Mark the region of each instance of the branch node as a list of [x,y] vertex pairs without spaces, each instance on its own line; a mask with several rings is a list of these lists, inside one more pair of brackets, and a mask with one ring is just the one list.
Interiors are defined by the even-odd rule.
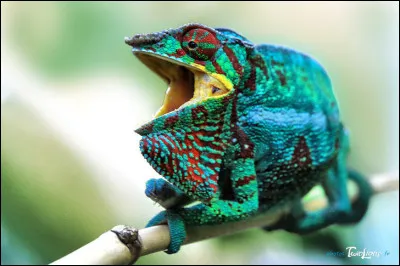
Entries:
[[141,252],[142,246],[142,242],[139,233],[138,229],[129,226],[123,225],[118,225],[114,227],[110,230],[110,231],[116,234],[119,240],[126,246],[127,246],[132,256],[132,262],[131,260],[130,264],[134,264],[139,257]]

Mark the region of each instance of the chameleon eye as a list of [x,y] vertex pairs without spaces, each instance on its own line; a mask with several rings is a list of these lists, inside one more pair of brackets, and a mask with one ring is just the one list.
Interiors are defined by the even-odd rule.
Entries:
[[188,44],[189,49],[193,49],[197,48],[197,43],[193,41],[190,41]]
[[182,46],[186,53],[190,55],[194,59],[205,61],[211,59],[212,57],[221,45],[219,41],[214,34],[204,29],[192,29],[187,32],[183,37],[182,42]]

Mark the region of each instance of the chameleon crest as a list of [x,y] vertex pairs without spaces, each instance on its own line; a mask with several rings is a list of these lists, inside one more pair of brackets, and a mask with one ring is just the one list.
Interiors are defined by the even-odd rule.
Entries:
[[[185,225],[209,225],[241,220],[284,205],[292,205],[293,212],[268,230],[281,228],[298,233],[311,232],[335,223],[349,223],[358,221],[365,213],[371,193],[370,185],[357,173],[346,169],[346,158],[349,148],[348,136],[340,119],[339,110],[328,75],[320,64],[309,56],[288,48],[271,45],[256,45],[243,36],[229,29],[208,27],[200,24],[188,24],[178,28],[150,34],[139,34],[125,40],[137,58],[164,80],[168,85],[163,104],[156,113],[154,119],[136,130],[142,137],[140,144],[141,152],[154,169],[166,179],[152,179],[147,182],[146,195],[166,208],[149,222],[148,226],[168,222],[171,235],[171,243],[167,253],[177,253],[185,237]],[[301,199],[311,188],[321,182],[331,204],[325,209],[307,214],[301,207]],[[347,195],[346,183],[348,178],[355,180],[361,191],[358,203],[352,206]],[[190,207],[184,207],[195,200],[200,203]]]

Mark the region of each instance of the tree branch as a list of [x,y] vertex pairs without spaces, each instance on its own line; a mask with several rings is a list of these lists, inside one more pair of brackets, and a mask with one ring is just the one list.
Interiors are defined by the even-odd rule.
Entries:
[[[103,234],[98,238],[77,250],[50,264],[53,265],[94,264],[121,265],[128,265],[134,263],[139,257],[167,249],[170,241],[170,237],[167,225],[160,225],[138,230],[125,226],[117,226]],[[187,226],[187,238],[183,244],[188,244],[211,238],[234,233],[247,229],[257,227],[263,227],[271,225],[278,221],[281,215],[289,210],[289,208],[284,208],[279,211],[257,216],[247,220],[211,226]],[[375,194],[396,190],[399,188],[398,170],[391,173],[375,175],[369,179]],[[314,210],[322,208],[327,204],[326,200],[323,196],[323,192],[319,191],[318,197],[305,203],[306,210]],[[357,191],[349,191],[352,202],[357,198]]]

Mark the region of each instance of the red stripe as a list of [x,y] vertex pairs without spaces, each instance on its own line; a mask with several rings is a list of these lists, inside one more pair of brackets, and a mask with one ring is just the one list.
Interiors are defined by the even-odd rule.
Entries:
[[167,163],[164,163],[164,162],[160,164],[160,167],[164,170],[166,170],[169,174],[170,175],[172,176],[174,174],[172,166],[169,164],[170,160],[169,159]]
[[173,115],[175,116],[168,117],[165,121],[165,126],[168,127],[173,127],[175,123],[179,120],[178,115]]
[[[172,143],[172,147],[170,143],[164,143],[168,146],[171,146],[171,151],[170,149],[171,154],[173,152],[176,154],[180,154],[181,156],[181,152],[178,148],[174,143],[173,139],[169,136],[167,135],[163,135]],[[170,155],[170,159],[171,165],[176,166],[178,171],[181,171],[179,164],[179,161],[176,155],[174,159],[172,159],[172,155]]]
[[225,73],[222,69],[220,65],[214,60],[213,59],[212,63],[214,67],[215,68],[217,73],[219,74],[223,74],[224,75]]
[[199,60],[195,60],[195,63],[200,65],[205,66],[206,62],[204,61]]
[[173,56],[177,58],[183,57],[186,53],[185,52],[183,49],[178,49],[175,53],[169,54],[169,56]]
[[[191,181],[195,181],[197,183],[204,183],[204,181],[201,177],[204,173],[202,172],[200,168],[196,167],[196,168],[189,167],[188,169],[189,175],[187,178]],[[198,172],[199,170],[200,176],[195,173],[194,170],[196,169]]]
[[237,73],[240,74],[242,73],[242,67],[238,61],[237,58],[232,50],[226,46],[225,45],[223,49],[225,53],[226,53],[234,68]]
[[195,32],[197,31],[195,30],[190,30],[189,33],[190,33],[188,37],[189,40],[192,40],[193,37]]
[[250,175],[252,176],[246,176],[236,182],[236,187],[242,186],[245,185],[249,183],[256,178],[255,175]]
[[213,184],[210,184],[209,187],[213,189],[214,193],[217,191],[217,186]]
[[164,137],[170,141],[170,143],[166,142],[165,144],[168,146],[172,146],[171,147],[177,154],[179,151],[176,145],[175,144],[174,140],[169,136],[168,135],[164,135]]
[[277,72],[276,70],[277,75],[278,75],[281,85],[284,86],[287,84],[286,78],[279,69]]
[[249,88],[250,90],[254,91],[256,88],[256,75],[255,68],[253,64],[251,64],[251,70],[250,75],[247,80],[245,86]]

